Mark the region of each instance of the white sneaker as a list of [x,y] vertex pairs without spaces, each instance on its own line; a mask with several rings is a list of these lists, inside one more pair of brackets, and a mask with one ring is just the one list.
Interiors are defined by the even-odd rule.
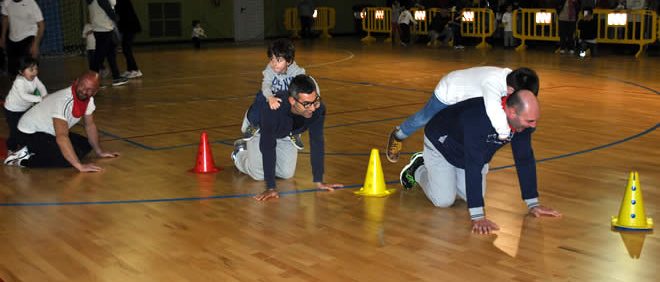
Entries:
[[131,78],[128,76],[130,76],[132,72],[130,71],[126,71],[122,73],[121,72],[120,77],[129,78]]
[[132,71],[126,76],[125,77],[130,79],[139,78],[143,76],[142,72],[138,70],[134,71]]
[[24,147],[8,156],[4,161],[4,164],[10,166],[16,166],[23,167],[23,165],[21,165],[21,161],[26,160],[30,158],[32,154],[29,153],[28,148],[29,147],[25,146]]

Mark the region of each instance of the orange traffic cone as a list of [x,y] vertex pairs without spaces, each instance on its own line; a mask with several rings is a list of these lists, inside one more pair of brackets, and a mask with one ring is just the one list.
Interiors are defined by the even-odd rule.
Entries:
[[190,172],[203,173],[215,173],[220,171],[221,169],[215,166],[213,159],[213,155],[209,144],[207,132],[202,132],[200,139],[200,143],[199,145],[196,166]]

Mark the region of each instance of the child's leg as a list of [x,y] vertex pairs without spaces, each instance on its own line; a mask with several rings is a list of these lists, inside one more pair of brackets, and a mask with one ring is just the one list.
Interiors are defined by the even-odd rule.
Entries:
[[260,91],[256,93],[256,95],[254,101],[250,107],[247,114],[247,118],[251,125],[258,127],[259,127],[261,115],[261,111],[266,107],[268,106],[267,101],[262,92],[263,91]]
[[93,68],[93,62],[95,55],[95,50],[88,49],[87,52],[88,66],[90,70]]
[[440,102],[433,93],[430,99],[422,109],[406,119],[399,127],[399,129],[396,134],[396,137],[401,140],[405,139],[427,123],[432,117],[440,111],[447,107],[444,103]]
[[587,44],[589,49],[591,50],[591,54],[589,54],[593,57],[594,56],[596,56],[597,52],[597,44],[595,43],[589,43]]
[[18,123],[24,112],[15,112],[5,109],[5,115],[8,126],[9,131],[9,135],[6,141],[6,145],[7,149],[13,152],[18,150],[23,146],[22,141],[20,137],[22,134],[17,127]]

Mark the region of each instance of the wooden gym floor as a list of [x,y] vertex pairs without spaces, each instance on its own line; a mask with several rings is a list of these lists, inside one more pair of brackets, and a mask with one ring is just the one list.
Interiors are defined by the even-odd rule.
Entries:
[[[283,197],[269,202],[257,202],[250,197],[263,189],[265,185],[237,172],[229,157],[244,112],[260,87],[261,73],[266,63],[265,43],[208,45],[198,53],[185,46],[140,47],[136,55],[144,77],[121,87],[104,87],[97,97],[95,119],[102,133],[102,147],[123,153],[119,159],[93,160],[106,169],[99,173],[80,174],[73,169],[27,169],[0,167],[0,277],[6,281],[505,281],[656,281],[660,252],[658,233],[619,233],[610,230],[610,217],[618,213],[630,170],[639,171],[647,216],[660,220],[660,137],[658,133],[660,100],[660,58],[613,55],[583,59],[553,54],[549,49],[521,53],[497,48],[486,51],[469,48],[460,52],[447,48],[431,49],[421,44],[405,49],[381,43],[362,45],[357,38],[336,38],[329,41],[297,42],[297,63],[318,79],[328,111],[326,126],[326,181],[342,183],[348,187],[334,192],[318,192],[313,189],[307,148],[300,154],[295,178],[277,181]],[[508,146],[495,155],[488,178],[486,214],[502,228],[492,236],[472,235],[466,204],[460,201],[450,209],[434,208],[419,189],[402,191],[397,178],[410,153],[422,149],[421,130],[404,143],[405,156],[395,165],[382,158],[386,181],[399,192],[386,198],[363,198],[352,194],[363,184],[370,148],[384,149],[388,131],[424,104],[440,78],[449,71],[479,65],[530,66],[540,74],[542,115],[534,138],[541,202],[564,213],[562,219],[528,217],[522,201]],[[40,76],[51,92],[62,88],[87,67],[83,57],[43,59]],[[194,165],[201,131],[209,132],[216,165],[225,169],[217,174],[203,175],[188,172]],[[7,137],[6,124],[0,123],[0,136]]]

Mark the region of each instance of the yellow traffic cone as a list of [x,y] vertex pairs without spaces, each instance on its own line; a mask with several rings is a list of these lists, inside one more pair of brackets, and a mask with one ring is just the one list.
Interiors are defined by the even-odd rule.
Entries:
[[355,192],[355,194],[366,196],[382,197],[387,196],[395,192],[397,189],[388,189],[386,188],[384,176],[379,155],[378,149],[372,149],[371,151],[369,163],[367,171],[365,178],[364,186],[360,190]]
[[632,171],[630,174],[629,180],[626,188],[623,200],[621,204],[618,217],[613,216],[611,220],[612,227],[619,229],[642,230],[651,230],[653,227],[653,222],[652,218],[647,218],[645,214],[641,189],[638,172]]

